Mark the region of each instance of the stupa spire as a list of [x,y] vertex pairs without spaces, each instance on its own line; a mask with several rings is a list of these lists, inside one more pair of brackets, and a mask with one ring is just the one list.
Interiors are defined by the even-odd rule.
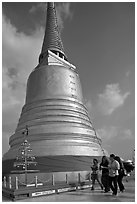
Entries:
[[61,35],[59,29],[57,21],[56,10],[55,11],[55,6],[54,2],[48,2],[47,5],[47,16],[46,25],[45,34],[42,47],[41,53],[39,58],[39,62],[43,61],[43,60],[47,54],[48,49],[56,54],[57,54],[62,58],[67,59],[65,54],[64,51],[63,44],[61,39]]

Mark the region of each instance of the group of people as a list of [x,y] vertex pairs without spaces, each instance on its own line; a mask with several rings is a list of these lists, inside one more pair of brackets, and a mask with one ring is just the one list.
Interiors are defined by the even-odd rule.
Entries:
[[[110,191],[111,188],[112,192],[112,195],[117,195],[118,187],[119,187],[120,192],[124,192],[125,188],[122,181],[124,174],[124,167],[123,163],[120,158],[119,156],[115,156],[114,154],[110,154],[110,156],[109,158],[105,156],[102,157],[102,160],[100,164],[98,164],[98,160],[94,158],[93,160],[93,164],[91,167],[92,171],[91,176],[92,182],[92,186],[91,190],[94,190],[95,183],[96,179],[102,190],[106,193]],[[101,181],[99,180],[98,171],[101,170],[102,172],[101,177]]]

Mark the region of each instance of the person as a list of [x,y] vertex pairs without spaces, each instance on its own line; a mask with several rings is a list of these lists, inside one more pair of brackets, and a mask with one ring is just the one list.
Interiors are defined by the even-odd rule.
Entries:
[[104,156],[103,155],[102,160],[100,164],[100,170],[102,170],[101,180],[101,184],[102,183],[104,187],[104,191],[105,193],[109,191],[110,191],[109,182],[109,169],[108,168],[109,162],[106,156]]
[[119,175],[118,176],[118,184],[120,192],[124,192],[125,188],[122,181],[124,176],[124,166],[122,161],[118,155],[117,157],[116,155],[115,160],[119,162],[120,168],[118,171]]
[[109,166],[109,185],[112,191],[114,192],[111,194],[116,196],[117,194],[117,187],[118,189],[117,185],[118,175],[118,170],[120,167],[119,163],[117,163],[119,162],[115,160],[115,156],[114,154],[110,154],[110,155],[109,159],[110,157],[110,162],[108,168]]
[[93,165],[91,167],[92,171],[91,176],[92,182],[92,186],[91,190],[94,190],[95,180],[96,182],[96,179],[99,184],[102,190],[103,190],[103,186],[99,180],[98,173],[99,168],[98,167],[98,160],[94,158],[93,161]]

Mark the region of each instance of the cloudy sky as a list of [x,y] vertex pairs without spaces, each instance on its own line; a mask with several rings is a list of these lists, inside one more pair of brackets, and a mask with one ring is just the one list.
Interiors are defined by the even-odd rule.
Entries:
[[[92,2],[85,3],[81,2],[74,2],[72,3],[57,3],[56,7],[59,25],[66,54],[70,62],[76,66],[80,77],[84,96],[84,101],[88,108],[91,119],[98,134],[102,139],[102,146],[110,153],[114,153],[126,159],[131,158],[132,152],[134,148],[135,136],[135,67],[134,55],[135,33],[135,22],[134,3],[122,2],[110,2],[106,3]],[[25,101],[26,82],[31,71],[35,68],[38,63],[38,59],[41,49],[46,19],[46,3],[9,3],[3,2],[2,5],[2,70],[2,91],[3,129],[3,141],[2,139],[3,154],[9,149],[8,142],[9,138],[14,132],[16,128],[21,111]]]

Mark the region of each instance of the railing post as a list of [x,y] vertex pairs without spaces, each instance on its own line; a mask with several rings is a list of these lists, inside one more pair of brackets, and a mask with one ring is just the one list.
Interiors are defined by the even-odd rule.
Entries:
[[37,186],[38,183],[38,179],[36,175],[35,177],[35,186],[37,189],[38,184]]
[[6,187],[6,177],[4,175],[4,187]]
[[66,173],[66,184],[68,184],[68,175]]
[[11,177],[9,177],[9,188],[11,189],[12,188],[11,181]]
[[15,177],[15,188],[18,189],[18,177]]
[[78,183],[82,182],[80,180],[80,173],[78,173]]
[[55,185],[54,174],[52,174],[52,185],[54,186]]
[[89,171],[89,181],[91,181],[91,173]]

